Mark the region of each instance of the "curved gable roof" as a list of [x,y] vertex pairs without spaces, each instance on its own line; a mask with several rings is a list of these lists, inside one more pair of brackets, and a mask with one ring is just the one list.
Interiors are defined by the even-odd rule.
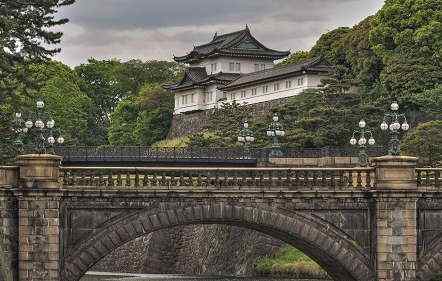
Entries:
[[195,62],[211,56],[228,56],[251,57],[257,57],[265,59],[274,60],[283,58],[289,55],[290,51],[279,51],[268,48],[260,42],[250,33],[250,30],[247,26],[245,29],[238,31],[221,35],[215,34],[211,42],[197,46],[195,46],[193,50],[185,56],[177,57],[174,56],[174,61],[186,63]]

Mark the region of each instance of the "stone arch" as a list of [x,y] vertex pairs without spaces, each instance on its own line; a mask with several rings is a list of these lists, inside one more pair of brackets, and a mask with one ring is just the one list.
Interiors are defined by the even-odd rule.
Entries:
[[419,257],[418,261],[418,270],[416,274],[419,281],[429,281],[436,274],[442,274],[442,232],[434,238],[433,238],[431,242],[428,247],[429,250],[424,253]]
[[220,203],[209,205],[199,205],[190,207],[167,209],[153,213],[142,211],[121,218],[112,224],[103,227],[87,240],[82,242],[80,246],[65,259],[62,274],[63,281],[77,281],[97,262],[115,249],[134,239],[158,230],[182,225],[203,224],[227,224],[255,230],[281,240],[299,249],[316,261],[327,271],[334,280],[345,281],[375,281],[375,274],[368,258],[360,247],[344,233],[328,223],[314,220],[310,217],[292,213],[288,214],[274,209],[270,210],[253,207],[241,206]]

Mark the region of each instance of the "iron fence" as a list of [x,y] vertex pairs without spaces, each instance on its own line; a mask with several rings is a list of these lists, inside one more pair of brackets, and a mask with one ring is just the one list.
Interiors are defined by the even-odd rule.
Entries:
[[[269,159],[272,149],[268,148],[221,148],[205,147],[175,148],[158,148],[139,146],[104,146],[96,147],[76,146],[74,147],[59,147],[55,148],[55,153],[63,157],[65,163],[95,163],[118,162],[122,163],[127,162],[183,162],[183,161],[204,163],[215,162],[237,162],[248,163],[265,162]],[[277,158],[308,158],[331,157],[350,157],[358,154],[353,148],[326,148],[301,149],[293,148],[281,148],[281,153]],[[368,149],[368,154],[373,157],[384,155],[385,151],[382,147],[377,147]]]

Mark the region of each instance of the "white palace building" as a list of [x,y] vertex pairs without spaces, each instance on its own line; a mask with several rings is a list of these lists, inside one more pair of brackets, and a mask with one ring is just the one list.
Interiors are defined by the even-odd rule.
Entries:
[[197,46],[187,55],[180,57],[173,57],[176,62],[188,64],[184,76],[178,83],[163,86],[173,92],[175,97],[175,107],[174,114],[189,113],[206,110],[218,107],[222,103],[235,101],[240,105],[260,103],[297,95],[306,89],[315,88],[321,84],[321,80],[329,73],[331,67],[323,62],[318,58],[300,64],[274,67],[274,61],[290,56],[290,51],[280,51],[269,49],[252,36],[248,27],[243,30],[221,35],[215,34],[211,42]]

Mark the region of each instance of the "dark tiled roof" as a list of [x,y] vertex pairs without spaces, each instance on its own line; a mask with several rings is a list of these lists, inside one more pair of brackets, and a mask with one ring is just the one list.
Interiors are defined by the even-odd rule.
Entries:
[[209,75],[206,73],[206,68],[202,67],[190,67],[185,70],[184,76],[181,81],[175,84],[169,85],[164,85],[163,87],[170,90],[179,90],[201,86],[213,83],[218,82],[222,84],[226,84],[238,78],[242,74],[234,73],[225,73],[221,72]]
[[312,72],[321,72],[326,73],[331,71],[332,67],[326,63],[324,63],[322,59],[318,57],[299,64],[294,64],[283,66],[279,66],[272,68],[260,71],[247,74],[241,76],[224,87],[222,88],[227,90],[252,84],[258,83],[263,81],[272,80],[276,80],[280,79],[285,76],[289,76],[303,71]]
[[221,35],[215,34],[211,42],[202,45],[196,46],[194,48],[191,52],[184,56],[178,57],[174,57],[174,61],[189,63],[187,62],[197,61],[212,56],[218,56],[222,55],[227,56],[252,57],[258,57],[275,60],[283,58],[289,55],[290,51],[279,51],[270,49],[266,47],[252,36],[248,27],[243,30]]

